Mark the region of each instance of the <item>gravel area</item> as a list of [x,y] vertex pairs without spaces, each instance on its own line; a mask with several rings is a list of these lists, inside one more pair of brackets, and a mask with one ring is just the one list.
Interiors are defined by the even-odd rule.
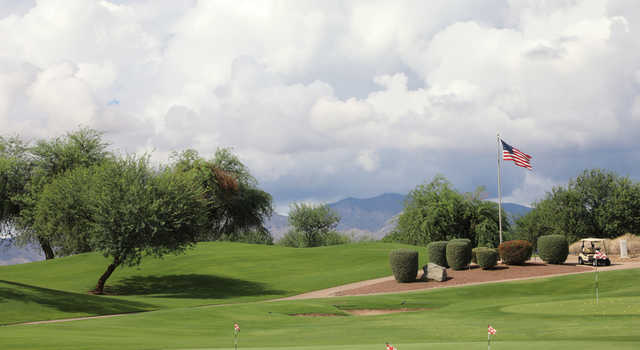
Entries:
[[[593,271],[594,267],[586,265],[577,265],[577,256],[569,256],[566,263],[561,265],[546,264],[537,259],[532,260],[523,266],[499,265],[495,268],[490,270],[484,270],[475,265],[468,269],[458,271],[447,269],[449,279],[443,282],[431,281],[418,281],[410,283],[399,283],[391,276],[336,287],[307,293],[277,300],[289,300],[344,296],[399,293],[436,288],[452,287],[475,284],[492,283],[513,280],[521,280],[589,272]],[[636,268],[640,268],[640,258],[636,257],[629,259],[613,259],[612,265],[607,267],[601,266],[597,268],[601,271]],[[417,278],[421,277],[421,270]]]

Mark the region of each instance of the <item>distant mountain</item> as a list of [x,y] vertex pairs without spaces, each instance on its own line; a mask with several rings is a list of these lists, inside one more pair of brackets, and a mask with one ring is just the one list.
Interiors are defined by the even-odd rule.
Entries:
[[9,239],[0,239],[0,265],[11,265],[43,260],[45,260],[41,250],[36,247],[32,246],[20,247],[15,245],[13,241]]
[[504,209],[507,213],[507,214],[513,218],[517,218],[517,217],[525,215],[532,210],[532,208],[513,203],[502,203],[503,210]]
[[404,195],[389,193],[366,199],[350,198],[344,199],[328,205],[337,212],[341,218],[338,228],[339,231],[345,231],[351,229],[356,229],[375,232],[382,228],[389,219],[402,211],[405,197]]
[[[327,204],[340,215],[341,219],[337,230],[359,237],[365,236],[380,239],[395,229],[397,217],[402,211],[404,206],[405,195],[391,193],[387,193],[375,197],[363,199],[353,198],[347,198],[334,203]],[[272,218],[267,221],[267,226],[275,240],[281,238],[289,229],[287,216],[275,214]],[[513,203],[502,203],[503,207],[511,220],[518,216],[524,215],[529,212],[532,208]]]

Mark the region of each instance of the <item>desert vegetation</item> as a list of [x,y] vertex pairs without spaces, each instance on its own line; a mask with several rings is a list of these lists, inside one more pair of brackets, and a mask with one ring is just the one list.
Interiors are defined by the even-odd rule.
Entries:
[[149,156],[119,155],[109,151],[109,144],[103,140],[100,132],[90,129],[80,129],[49,140],[41,140],[31,143],[16,137],[0,137],[0,228],[19,242],[36,244],[41,247],[47,260],[62,256],[97,251],[110,258],[107,268],[100,276],[94,289],[95,293],[103,293],[106,281],[117,267],[124,265],[131,266],[139,265],[144,256],[161,257],[168,253],[180,253],[198,241],[225,240],[242,240],[272,244],[272,239],[263,222],[272,212],[271,196],[257,187],[257,182],[238,158],[229,149],[219,148],[212,159],[206,160],[190,149],[174,154],[169,164],[151,165]]

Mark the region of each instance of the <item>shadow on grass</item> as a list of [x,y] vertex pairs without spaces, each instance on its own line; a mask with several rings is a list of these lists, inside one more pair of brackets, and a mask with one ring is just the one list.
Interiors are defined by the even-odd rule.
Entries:
[[[49,307],[63,312],[74,313],[86,313],[92,315],[99,315],[119,313],[125,313],[145,311],[155,308],[154,305],[136,302],[102,297],[55,290],[14,282],[4,280],[0,280],[0,305],[6,303],[14,301],[21,303],[33,303]],[[4,323],[0,319],[0,324]]]
[[149,295],[155,297],[182,298],[219,299],[241,296],[282,295],[287,291],[267,289],[266,284],[238,279],[222,277],[212,275],[192,274],[183,274],[179,275],[151,276],[134,276],[121,280],[114,285],[108,286],[104,289],[108,294],[123,295]]

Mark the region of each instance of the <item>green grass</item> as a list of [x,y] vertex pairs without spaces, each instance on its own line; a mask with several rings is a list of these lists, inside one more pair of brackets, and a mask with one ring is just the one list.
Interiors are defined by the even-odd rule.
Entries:
[[[125,267],[117,269],[107,282],[107,292],[113,294],[108,296],[95,296],[87,294],[110,261],[95,253],[85,254],[35,263],[0,267],[0,324],[106,314],[131,312],[212,304],[234,303],[278,298],[362,280],[390,275],[388,257],[390,250],[407,245],[376,243],[366,243],[304,249],[222,242],[199,244],[184,255],[168,256],[163,259],[146,258],[139,267]],[[427,261],[424,249],[421,253],[421,262]]]
[[[593,274],[586,274],[388,295],[271,302],[267,299],[389,274],[388,252],[400,245],[375,243],[308,249],[295,249],[224,243],[201,245],[186,255],[158,260],[147,260],[140,269],[125,269],[117,271],[111,286],[126,296],[94,296],[86,294],[107,262],[93,253],[55,261],[0,268],[0,321],[4,323],[77,315],[158,309],[154,311],[109,318],[36,325],[16,325],[0,326],[0,349],[119,349],[232,349],[232,324],[237,321],[241,325],[240,349],[250,348],[254,350],[279,348],[295,350],[382,349],[385,340],[404,349],[486,349],[486,327],[489,323],[499,331],[492,343],[492,350],[507,349],[637,349],[640,339],[640,269],[600,272],[600,304],[593,305]],[[374,316],[349,316],[346,311],[352,309],[386,309],[399,307],[422,309],[414,312]],[[339,315],[332,317],[295,317],[290,314],[322,313]],[[216,283],[216,287],[206,286],[208,282]]]
[[[640,341],[640,269],[600,273],[600,305],[594,305],[592,291],[593,277],[588,274],[514,282],[432,290],[403,294],[294,301],[244,303],[231,305],[168,309],[114,318],[41,325],[0,326],[0,349],[60,349],[64,348],[93,349],[195,349],[232,348],[232,324],[237,321],[241,325],[240,348],[262,349],[285,348],[294,350],[381,349],[386,340],[404,349],[484,349],[486,345],[486,327],[489,323],[499,331],[492,343],[492,349],[581,349],[596,347],[607,349],[636,349]],[[289,316],[298,313],[327,313],[344,314],[344,309],[391,308],[401,307],[428,309],[409,313],[372,316],[299,317]],[[536,305],[545,306],[541,312]]]

